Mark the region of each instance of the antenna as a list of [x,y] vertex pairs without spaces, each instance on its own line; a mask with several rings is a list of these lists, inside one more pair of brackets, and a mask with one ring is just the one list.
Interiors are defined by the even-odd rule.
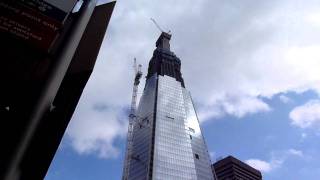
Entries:
[[[165,32],[153,18],[150,18],[151,20],[161,32]],[[170,30],[169,29],[168,33],[172,32]]]

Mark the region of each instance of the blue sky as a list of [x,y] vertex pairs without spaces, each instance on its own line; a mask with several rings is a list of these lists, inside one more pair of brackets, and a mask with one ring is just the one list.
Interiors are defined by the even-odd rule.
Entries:
[[[240,118],[228,116],[211,121],[207,121],[202,124],[202,128],[213,163],[217,158],[232,155],[244,161],[253,160],[259,160],[267,164],[268,167],[261,166],[264,179],[281,180],[284,178],[294,180],[304,179],[315,180],[320,176],[320,158],[318,155],[320,152],[320,144],[318,140],[320,136],[319,132],[313,129],[301,129],[292,125],[292,121],[289,117],[289,113],[297,106],[303,105],[310,100],[318,99],[318,95],[313,91],[307,91],[300,94],[293,93],[279,94],[267,100],[268,104],[273,108],[269,112],[259,113]],[[121,151],[119,156],[111,158],[100,158],[93,154],[87,155],[78,155],[68,144],[68,139],[65,137],[56,155],[46,178],[48,180],[64,180],[93,179],[97,180],[108,179],[120,179],[122,171],[123,157],[124,139],[116,139],[115,144]],[[285,101],[281,100],[280,96],[290,98]]]
[[[171,48],[182,61],[182,72],[187,89],[191,92],[201,122],[201,126],[213,161],[217,158],[232,155],[261,170],[265,180],[278,180],[282,179],[299,180],[303,179],[316,180],[320,175],[320,145],[319,141],[320,133],[320,35],[320,4],[318,0],[303,1],[299,0],[272,0],[268,1],[238,0],[223,1],[219,0],[169,0],[165,3],[161,1],[138,0],[125,2],[120,0],[117,3],[98,57],[95,69],[87,85],[47,175],[46,180],[81,179],[120,179],[122,170],[124,146],[127,128],[127,110],[130,103],[133,79],[132,61],[135,56],[142,65],[145,73],[154,48],[156,40],[160,33],[151,21],[150,17],[156,19],[162,28],[172,32]],[[145,83],[143,81],[140,87],[140,94]]]

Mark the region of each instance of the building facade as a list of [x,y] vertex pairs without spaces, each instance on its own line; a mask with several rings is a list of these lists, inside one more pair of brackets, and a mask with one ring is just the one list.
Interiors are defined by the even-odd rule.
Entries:
[[210,165],[210,159],[204,139],[202,135],[198,120],[190,94],[185,88],[185,85],[180,71],[181,63],[180,59],[170,50],[170,42],[171,35],[163,32],[160,36],[156,43],[156,48],[150,61],[149,64],[145,87],[136,112],[136,118],[133,124],[132,149],[127,179],[132,180],[177,180],[181,179],[200,180],[214,180]]
[[218,180],[262,180],[262,176],[260,171],[257,170],[237,159],[231,156],[229,156],[225,158],[218,161],[212,165],[212,169],[215,173]]

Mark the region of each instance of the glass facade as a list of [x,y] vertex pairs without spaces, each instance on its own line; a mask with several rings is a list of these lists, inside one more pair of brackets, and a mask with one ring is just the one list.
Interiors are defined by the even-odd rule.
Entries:
[[159,76],[158,83],[158,96],[156,114],[155,142],[153,179],[159,180],[166,179],[197,179],[196,174],[193,154],[191,144],[191,140],[188,135],[189,133],[185,123],[186,117],[183,95],[181,83],[176,81],[174,78],[167,76]]
[[201,132],[198,121],[191,99],[189,92],[181,86],[181,82],[176,81],[176,79],[165,75],[166,76],[158,76],[158,97],[157,101],[156,118],[155,137],[153,173],[153,179],[157,180],[170,179],[174,180],[183,179],[196,179],[209,180],[214,178],[210,167],[210,159]]
[[[132,156],[130,161],[128,179],[131,180],[214,180],[212,172],[210,159],[204,139],[202,135],[197,116],[192,101],[190,94],[185,88],[180,69],[180,60],[168,49],[162,49],[171,47],[168,45],[163,45],[163,43],[168,43],[172,35],[162,33],[157,42],[157,48],[149,64],[147,80],[136,114],[136,121],[134,122],[133,131]],[[167,41],[163,40],[167,37]]]
[[140,102],[137,113],[137,120],[134,124],[133,137],[133,150],[128,179],[137,180],[149,179],[158,180],[212,180],[213,177],[210,165],[210,159],[201,131],[199,124],[192,102],[189,92],[181,86],[181,82],[176,81],[176,79],[168,76],[154,75],[147,82],[142,96]]
[[210,158],[204,139],[201,132],[201,127],[200,129],[199,123],[193,104],[190,94],[185,88],[182,88],[186,117],[185,121],[186,127],[190,131],[188,131],[191,142],[192,151],[194,155],[194,159],[195,167],[197,175],[197,179],[213,179],[213,175],[211,169],[211,163]]
[[152,134],[154,119],[154,110],[155,106],[154,106],[156,98],[157,76],[155,75],[147,80],[146,85],[137,110],[136,118],[136,122],[134,122],[133,129],[132,157],[130,161],[128,179],[131,180],[144,180],[149,179],[149,172],[151,157]]

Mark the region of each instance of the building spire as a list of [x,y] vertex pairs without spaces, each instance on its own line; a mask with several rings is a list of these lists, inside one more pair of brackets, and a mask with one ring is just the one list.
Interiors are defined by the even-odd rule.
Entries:
[[160,36],[156,42],[156,47],[159,48],[160,48],[170,51],[170,44],[169,42],[171,38],[171,34],[164,32],[162,32]]
[[153,56],[150,61],[149,64],[148,70],[147,79],[151,77],[155,74],[164,76],[165,75],[175,78],[177,81],[181,82],[182,87],[184,87],[184,83],[180,69],[181,69],[181,62],[179,58],[172,52],[170,50],[170,44],[169,42],[171,38],[171,34],[164,32],[162,32],[160,36],[156,42],[156,47],[157,47],[154,51]]

